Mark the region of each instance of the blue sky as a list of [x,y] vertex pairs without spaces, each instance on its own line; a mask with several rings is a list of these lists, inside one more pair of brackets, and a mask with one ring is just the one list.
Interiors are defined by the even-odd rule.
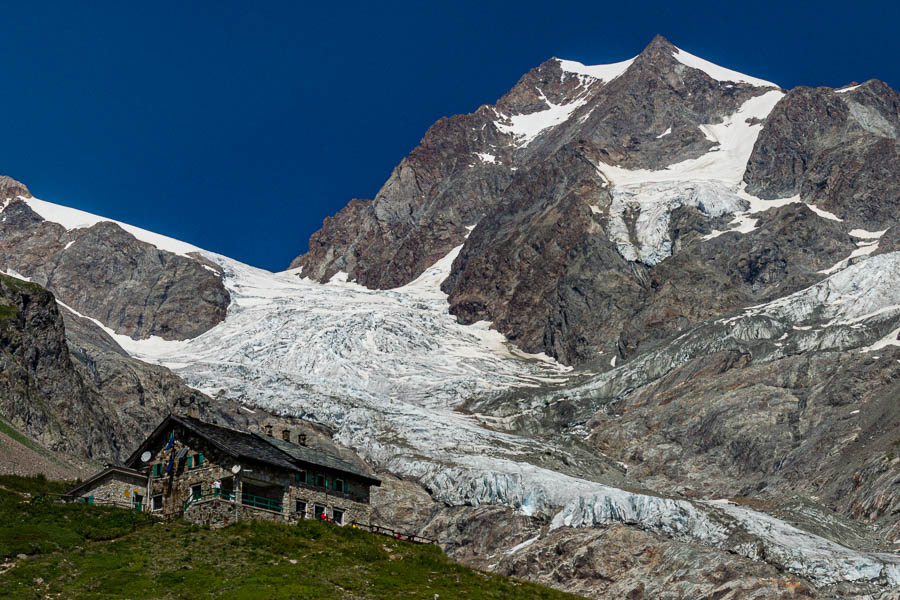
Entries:
[[224,2],[154,3],[5,3],[0,31],[0,71],[3,80],[0,172],[25,182],[36,196],[135,224],[268,269],[281,269],[306,248],[309,235],[353,197],[372,198],[393,168],[418,142],[429,125],[442,116],[469,112],[500,97],[529,69],[553,55],[595,64],[630,59],[659,32],[684,49],[727,67],[790,87],[798,85],[841,85],[874,77],[900,88],[900,11],[894,3],[568,2],[504,2],[328,3]]

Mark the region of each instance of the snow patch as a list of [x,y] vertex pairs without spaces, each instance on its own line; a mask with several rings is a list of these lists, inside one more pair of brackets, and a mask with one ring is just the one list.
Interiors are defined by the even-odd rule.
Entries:
[[492,164],[496,164],[496,158],[494,155],[486,153],[475,153],[476,156],[484,163]]
[[538,535],[523,542],[515,546],[504,552],[504,554],[510,555],[515,553],[529,546],[538,540],[541,537]]
[[835,93],[845,93],[856,89],[860,87],[861,84],[857,84],[859,85],[854,85],[834,90]]
[[781,87],[773,83],[760,79],[748,76],[743,74],[720,66],[691,54],[680,49],[676,48],[674,58],[686,66],[702,71],[717,81],[728,82],[746,83],[758,87]]
[[690,159],[670,165],[664,169],[654,171],[643,169],[630,170],[602,163],[597,167],[607,180],[619,185],[695,180],[716,180],[736,186],[740,185],[746,165],[762,126],[759,121],[752,125],[748,121],[755,120],[760,121],[764,120],[784,94],[777,90],[772,90],[748,100],[734,113],[725,118],[721,123],[704,125],[703,131],[720,145],[718,149],[695,159]]
[[900,328],[897,328],[889,333],[881,339],[869,346],[861,349],[862,352],[868,353],[868,352],[880,350],[889,346],[896,346],[900,347]]
[[20,197],[32,210],[45,220],[59,224],[68,230],[87,228],[102,222],[108,221],[116,224],[139,240],[152,245],[162,250],[185,256],[193,252],[204,252],[200,248],[178,240],[117,221],[75,209],[33,198]]
[[660,139],[670,134],[673,128],[669,127],[663,133],[656,136],[656,139]]
[[849,232],[850,237],[855,237],[863,239],[879,239],[885,234],[887,230],[872,232],[866,230],[860,229],[854,229]]
[[545,130],[556,126],[568,120],[573,112],[587,103],[586,90],[568,104],[557,105],[551,102],[542,92],[538,90],[543,100],[549,106],[546,110],[525,114],[506,116],[494,110],[501,119],[494,122],[495,127],[502,133],[514,136],[516,146],[521,148],[526,146]]
[[807,207],[811,210],[816,214],[826,219],[831,220],[838,222],[843,222],[843,220],[832,213],[825,210],[819,208],[812,204],[807,204]]
[[847,267],[854,259],[872,254],[878,247],[878,240],[870,242],[858,242],[858,248],[852,251],[850,255],[840,261],[831,267],[827,269],[819,271],[820,274],[830,275],[839,271]]
[[586,76],[607,83],[622,75],[635,60],[634,58],[628,60],[610,64],[588,66],[576,61],[569,60],[557,59],[561,69],[565,72]]

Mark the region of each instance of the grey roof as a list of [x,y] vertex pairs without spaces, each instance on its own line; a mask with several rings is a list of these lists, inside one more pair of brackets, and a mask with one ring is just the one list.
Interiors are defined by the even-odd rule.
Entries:
[[114,472],[120,473],[142,481],[146,479],[146,474],[142,472],[120,465],[107,465],[103,470],[71,489],[62,494],[62,496],[75,496],[83,489],[91,485],[104,477],[108,474]]
[[346,472],[371,481],[376,485],[380,485],[380,480],[353,464],[343,460],[332,454],[272,437],[255,434],[267,442],[274,445],[297,461],[313,465],[317,465],[332,469]]
[[222,451],[236,459],[244,459],[258,461],[293,471],[307,469],[309,465],[318,466],[347,473],[366,480],[373,485],[380,485],[380,480],[360,468],[329,453],[298,445],[271,437],[212,424],[193,417],[169,415],[139,447],[125,463],[130,466],[137,464],[142,451],[149,446],[151,441],[168,430],[168,425],[174,423],[185,427],[207,440]]
[[294,471],[296,467],[289,457],[255,434],[208,423],[192,417],[172,416],[173,420],[185,426],[200,436],[205,438],[233,457],[259,461]]

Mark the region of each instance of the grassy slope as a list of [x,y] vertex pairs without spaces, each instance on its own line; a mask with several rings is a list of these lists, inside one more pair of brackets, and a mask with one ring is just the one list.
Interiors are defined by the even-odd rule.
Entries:
[[0,576],[0,598],[34,599],[48,597],[106,599],[137,598],[322,599],[432,599],[436,593],[442,599],[564,599],[572,596],[543,587],[469,569],[450,561],[437,547],[416,545],[356,530],[315,522],[303,522],[296,526],[267,523],[243,523],[215,531],[180,522],[163,523],[129,510],[80,505],[62,505],[39,500],[27,500],[14,490],[42,493],[57,491],[64,486],[31,478],[0,477],[0,534],[0,563],[20,553],[31,554],[27,560],[17,559],[15,567]]

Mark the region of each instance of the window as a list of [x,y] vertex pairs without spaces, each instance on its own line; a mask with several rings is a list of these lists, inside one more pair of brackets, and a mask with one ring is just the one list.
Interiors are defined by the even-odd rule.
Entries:
[[163,494],[159,494],[155,495],[151,498],[151,509],[154,511],[158,511],[163,509]]
[[133,508],[138,511],[141,511],[143,507],[143,496],[139,494],[133,494]]
[[344,490],[344,483],[343,481],[339,479],[335,479],[333,483],[333,490],[337,492],[343,492]]
[[198,467],[203,465],[204,461],[204,457],[202,453],[198,453],[196,456],[196,464]]
[[299,472],[295,474],[295,481],[301,483],[307,483],[307,472],[305,471],[299,471]]
[[157,477],[161,476],[162,469],[162,465],[160,464],[154,464],[153,467],[152,473],[153,477]]
[[285,441],[290,441],[290,432],[287,428],[282,431],[282,439]]
[[200,499],[202,491],[201,484],[197,484],[190,487],[191,492],[191,499],[196,501]]
[[327,516],[327,510],[326,506],[318,504],[314,504],[314,515],[316,520],[321,520]]
[[319,487],[325,487],[327,486],[327,482],[326,477],[322,474],[317,474],[316,477],[316,485]]
[[295,512],[297,513],[300,518],[306,518],[307,506],[307,502],[304,500],[296,500],[296,508]]
[[342,509],[334,508],[332,512],[333,512],[333,522],[339,525],[344,525],[344,510]]

